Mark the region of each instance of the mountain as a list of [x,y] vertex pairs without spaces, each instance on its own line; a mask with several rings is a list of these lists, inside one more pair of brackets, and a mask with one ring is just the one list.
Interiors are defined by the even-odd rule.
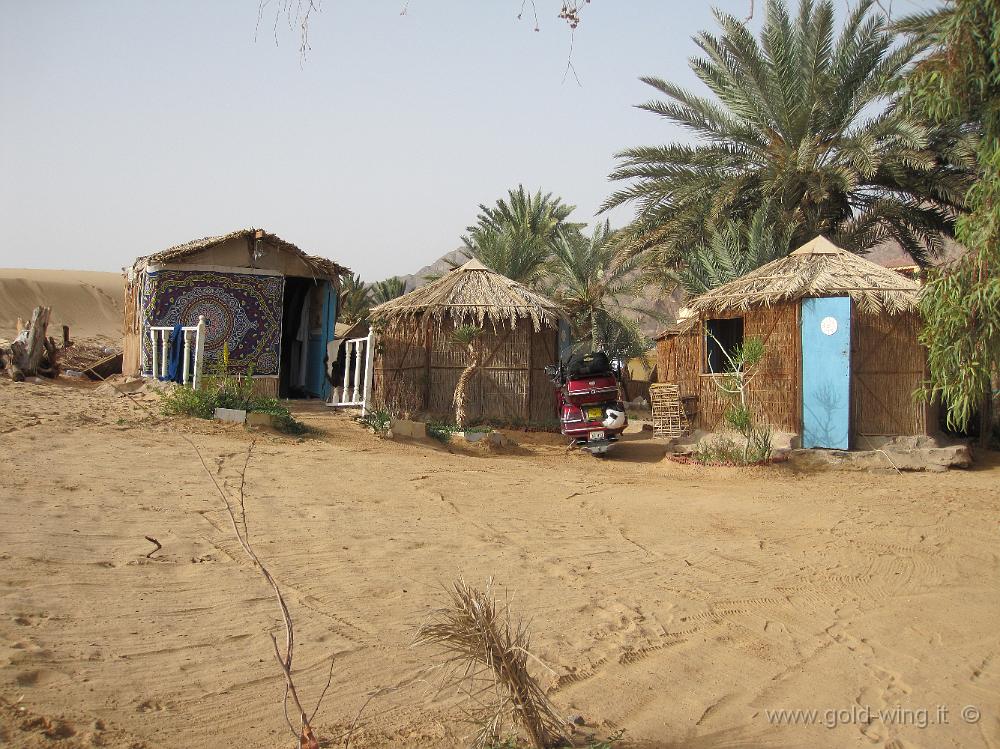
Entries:
[[424,286],[436,277],[443,275],[452,269],[452,263],[462,264],[469,257],[465,253],[464,248],[459,248],[445,254],[435,261],[412,274],[398,276],[405,281],[408,292]]

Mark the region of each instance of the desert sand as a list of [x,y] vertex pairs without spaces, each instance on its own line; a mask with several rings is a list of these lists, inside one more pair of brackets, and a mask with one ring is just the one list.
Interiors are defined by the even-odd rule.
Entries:
[[[627,746],[701,749],[711,747],[995,747],[1000,745],[1000,553],[1000,460],[987,453],[973,470],[930,475],[803,470],[792,464],[756,469],[703,469],[662,460],[663,448],[637,434],[606,461],[565,451],[554,436],[517,434],[521,448],[495,453],[450,451],[438,443],[383,441],[323,406],[301,409],[315,436],[293,438],[200,421],[151,416],[128,400],[83,384],[0,382],[0,613],[0,744],[34,747],[292,747],[281,711],[282,685],[268,633],[280,633],[274,600],[238,545],[210,480],[183,435],[197,443],[212,473],[233,490],[254,437],[246,491],[250,536],[287,593],[297,628],[296,665],[305,699],[315,700],[334,656],[333,682],[316,722],[328,746],[339,746],[361,710],[351,747],[453,747],[468,735],[454,694],[434,695],[434,652],[412,646],[415,629],[441,600],[441,588],[459,576],[479,585],[491,577],[516,611],[530,618],[539,677],[560,710],[585,717],[587,730],[605,735],[623,727]],[[780,725],[780,709],[817,710],[803,725]]]
[[15,332],[17,317],[28,320],[34,307],[42,303],[53,308],[50,329],[52,335],[58,335],[62,325],[70,325],[72,338],[93,343],[101,342],[120,346],[124,281],[121,273],[105,272],[28,269],[0,269],[0,338],[11,338]]

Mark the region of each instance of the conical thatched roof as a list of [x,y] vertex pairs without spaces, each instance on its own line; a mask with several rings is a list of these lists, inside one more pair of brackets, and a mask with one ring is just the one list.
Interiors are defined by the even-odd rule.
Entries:
[[425,326],[432,324],[439,328],[447,317],[456,325],[471,324],[482,326],[488,321],[495,327],[514,325],[521,319],[529,319],[537,332],[544,326],[554,326],[565,314],[556,303],[472,259],[426,286],[375,307],[371,311],[371,320],[376,325],[392,328],[410,326],[419,318]]
[[740,311],[756,306],[768,306],[807,297],[849,296],[864,311],[894,313],[916,310],[921,285],[899,273],[876,264],[858,255],[842,250],[820,235],[786,257],[771,262],[739,278],[692,299],[688,305],[695,313]]

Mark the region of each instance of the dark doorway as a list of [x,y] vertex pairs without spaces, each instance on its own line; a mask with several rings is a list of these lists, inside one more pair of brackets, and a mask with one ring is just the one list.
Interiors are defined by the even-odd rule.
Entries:
[[[303,321],[303,312],[305,303],[315,282],[311,279],[291,277],[286,277],[285,284],[281,338],[279,398],[305,398],[310,395],[304,387],[303,358],[303,348],[308,346],[308,320]],[[303,324],[305,335],[303,339]]]

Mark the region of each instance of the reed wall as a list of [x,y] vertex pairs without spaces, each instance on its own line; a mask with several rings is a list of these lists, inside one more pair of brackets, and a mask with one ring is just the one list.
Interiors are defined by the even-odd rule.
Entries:
[[871,315],[855,310],[852,322],[852,383],[851,403],[852,433],[857,437],[856,446],[865,450],[865,436],[923,435],[936,432],[936,411],[930,406],[913,396],[927,376],[926,350],[919,344],[920,319],[914,312],[895,315]]
[[[528,321],[522,319],[516,326],[489,330],[477,342],[483,352],[482,365],[469,384],[467,392],[469,420],[484,420],[546,422],[556,419],[556,404],[553,387],[544,372],[544,367],[557,361],[556,328],[547,328],[535,333]],[[450,421],[454,416],[453,395],[459,378],[468,363],[468,349],[451,341],[453,326],[447,322],[441,330],[423,331],[416,321],[412,329],[404,332],[380,335],[377,341],[373,382],[375,406],[396,413],[423,414]]]
[[[864,437],[932,434],[936,429],[936,412],[912,396],[926,376],[926,354],[918,339],[921,321],[915,313],[869,315],[854,308],[852,315],[851,386],[851,447],[866,448]],[[768,308],[756,308],[744,313],[744,337],[757,336],[764,341],[766,355],[749,390],[750,404],[757,418],[779,430],[799,433],[801,429],[801,340],[799,328],[799,303],[797,301]],[[706,313],[684,332],[667,336],[657,342],[658,381],[677,383],[681,396],[695,396],[692,427],[708,431],[720,429],[729,399],[718,387],[718,375],[705,374],[704,320],[741,316],[737,314],[712,315]]]

